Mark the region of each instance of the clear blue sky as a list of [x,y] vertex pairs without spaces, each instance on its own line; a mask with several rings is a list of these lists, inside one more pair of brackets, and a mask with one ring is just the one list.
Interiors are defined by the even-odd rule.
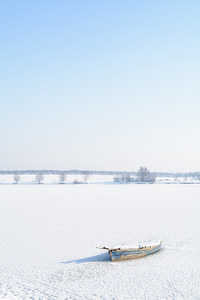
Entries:
[[119,170],[136,171],[142,164],[152,171],[170,171],[175,172],[200,171],[200,0],[139,0],[103,0],[99,1],[93,0],[54,0],[7,0],[0,3],[0,127],[1,161],[0,170],[31,169],[74,169]]

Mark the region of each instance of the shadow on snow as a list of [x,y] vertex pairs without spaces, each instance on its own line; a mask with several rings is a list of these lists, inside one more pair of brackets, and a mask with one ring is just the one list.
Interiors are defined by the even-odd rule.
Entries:
[[92,262],[102,262],[111,261],[110,258],[109,254],[107,253],[103,253],[105,254],[101,254],[93,256],[80,259],[73,260],[64,262],[60,262],[64,264],[74,263],[78,264]]

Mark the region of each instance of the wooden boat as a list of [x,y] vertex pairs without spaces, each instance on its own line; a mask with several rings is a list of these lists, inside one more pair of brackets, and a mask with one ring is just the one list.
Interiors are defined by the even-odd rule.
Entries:
[[146,256],[154,253],[160,250],[161,246],[162,240],[156,240],[158,241],[149,242],[138,245],[126,245],[110,247],[103,247],[99,246],[96,248],[104,249],[108,250],[112,261],[119,261],[124,260],[133,259]]

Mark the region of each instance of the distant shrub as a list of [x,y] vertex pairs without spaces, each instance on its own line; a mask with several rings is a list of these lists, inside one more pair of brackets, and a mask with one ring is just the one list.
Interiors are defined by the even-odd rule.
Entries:
[[79,184],[80,183],[77,178],[76,180],[75,178],[74,183],[75,184]]

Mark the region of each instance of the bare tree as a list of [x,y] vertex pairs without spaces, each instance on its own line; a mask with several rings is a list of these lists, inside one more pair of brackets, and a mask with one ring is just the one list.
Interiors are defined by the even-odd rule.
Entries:
[[13,177],[16,184],[18,184],[18,183],[20,180],[20,174],[17,172],[16,172]]
[[121,176],[117,175],[118,176],[113,177],[114,182],[121,182],[122,180],[121,181]]
[[44,176],[42,172],[40,172],[36,174],[36,182],[37,180],[38,184],[41,184],[41,180],[42,182],[44,180]]
[[133,177],[128,173],[126,174],[125,172],[125,174],[114,176],[116,177],[113,177],[114,182],[118,182],[122,183],[124,182],[128,184],[128,183],[133,182],[135,181]]
[[141,166],[139,170],[138,171],[138,175],[137,173],[138,179],[140,182],[144,182],[151,181],[150,178],[151,180],[150,171],[145,167]]
[[88,171],[84,171],[83,174],[84,179],[85,183],[86,183],[89,178],[89,172]]
[[125,181],[127,184],[131,182],[132,178],[131,178],[130,174],[127,174],[125,177]]
[[64,184],[64,182],[65,182],[67,177],[66,172],[62,171],[64,172],[61,172],[59,176],[60,182],[60,183]]

